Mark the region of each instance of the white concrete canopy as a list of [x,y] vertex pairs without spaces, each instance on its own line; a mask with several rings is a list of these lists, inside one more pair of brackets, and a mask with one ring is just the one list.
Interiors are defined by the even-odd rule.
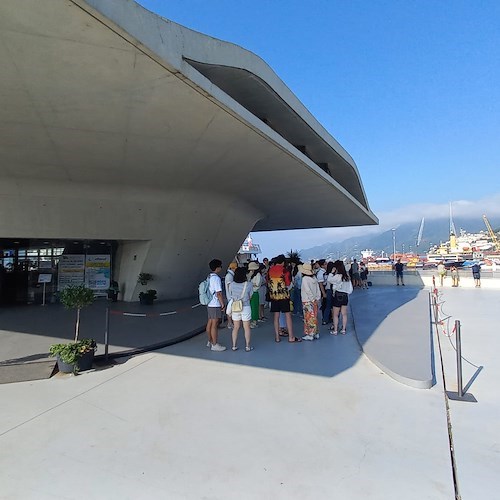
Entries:
[[249,231],[374,224],[378,221],[370,210],[357,169],[352,159],[315,119],[260,58],[241,48],[192,31],[151,13],[134,2],[118,0],[3,0],[0,4],[0,209],[0,237],[51,238],[106,238],[120,241],[118,275],[128,301],[137,296],[135,278],[140,271],[154,273],[161,299],[191,295],[211,258],[218,257],[228,262]]

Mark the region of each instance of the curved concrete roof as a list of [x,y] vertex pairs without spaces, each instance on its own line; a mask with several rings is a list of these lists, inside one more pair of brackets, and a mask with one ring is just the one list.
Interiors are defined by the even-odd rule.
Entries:
[[207,190],[216,195],[234,197],[260,214],[254,226],[243,231],[374,224],[378,221],[369,208],[356,165],[345,151],[312,116],[272,70],[257,56],[237,46],[198,33],[155,15],[132,1],[112,0],[5,0],[0,3],[1,114],[0,119],[0,176],[6,178],[106,185],[119,185],[164,191],[185,190],[192,191]]

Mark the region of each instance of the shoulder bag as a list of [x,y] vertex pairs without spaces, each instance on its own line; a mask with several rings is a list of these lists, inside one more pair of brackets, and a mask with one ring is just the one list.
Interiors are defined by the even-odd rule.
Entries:
[[240,299],[234,300],[233,300],[231,309],[232,313],[237,312],[241,312],[243,308],[243,304],[242,300],[245,294],[246,288],[248,284],[247,280],[244,285],[242,293]]

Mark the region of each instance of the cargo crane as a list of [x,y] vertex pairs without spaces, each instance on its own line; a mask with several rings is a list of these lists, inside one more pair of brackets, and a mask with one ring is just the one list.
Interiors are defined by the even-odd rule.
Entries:
[[497,237],[490,224],[486,216],[487,215],[482,215],[483,219],[487,228],[490,237],[491,237],[495,250],[500,251],[500,242]]
[[423,233],[425,218],[423,217],[421,221],[420,225],[416,242],[416,247],[419,247],[422,237]]

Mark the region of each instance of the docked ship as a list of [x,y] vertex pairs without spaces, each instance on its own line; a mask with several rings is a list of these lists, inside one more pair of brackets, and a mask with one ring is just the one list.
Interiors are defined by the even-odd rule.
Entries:
[[457,266],[462,266],[475,261],[498,260],[500,264],[500,253],[496,251],[494,243],[488,235],[484,232],[474,233],[468,233],[461,228],[459,237],[452,233],[450,235],[450,240],[437,246],[431,248],[426,256],[428,262],[433,263],[455,264]]
[[249,236],[246,238],[238,251],[237,255],[235,258],[236,262],[240,265],[245,264],[253,260],[257,260],[258,256],[261,252],[260,245],[256,244],[253,240],[251,235],[247,235]]
[[478,233],[467,233],[464,229],[460,229],[459,235],[457,236],[452,217],[451,206],[450,202],[450,239],[446,242],[431,248],[425,257],[429,263],[435,263],[442,262],[446,265],[455,265],[459,267],[476,262],[488,261],[485,264],[497,263],[497,259],[500,259],[500,245],[496,236],[485,214],[483,219],[487,228],[487,233],[481,231]]

